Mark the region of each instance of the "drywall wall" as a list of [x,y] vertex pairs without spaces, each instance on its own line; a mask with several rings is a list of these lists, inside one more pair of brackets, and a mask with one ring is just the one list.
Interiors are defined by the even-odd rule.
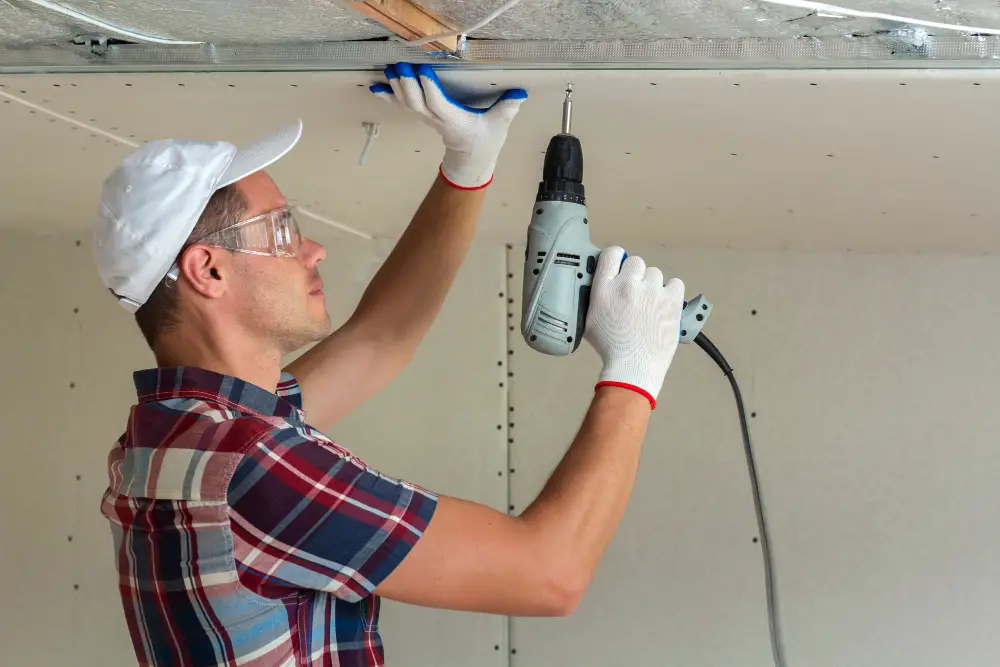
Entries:
[[[0,401],[3,428],[0,485],[0,663],[6,667],[46,664],[116,667],[135,664],[116,587],[109,528],[98,507],[107,482],[106,456],[123,428],[134,397],[131,372],[154,362],[130,316],[103,290],[92,264],[88,234],[0,232],[0,365],[4,370]],[[436,327],[409,368],[375,400],[360,409],[328,434],[373,466],[442,492],[474,499],[501,510],[507,502],[506,449],[506,411],[506,339],[498,323],[504,316],[504,247],[489,245],[474,248]],[[506,618],[420,609],[387,601],[381,619],[390,664],[499,666],[506,663]],[[333,321],[345,319],[388,249],[305,220],[305,231],[326,245],[328,257],[321,267]]]
[[[706,330],[734,365],[747,404],[771,530],[788,666],[981,667],[1000,661],[1000,627],[993,609],[1000,592],[994,510],[1000,504],[996,359],[974,352],[988,347],[1000,329],[1000,303],[994,297],[1000,262],[985,257],[678,251],[653,243],[628,247],[709,297],[717,305]],[[579,610],[567,619],[508,619],[386,603],[382,624],[389,664],[539,667],[556,663],[599,667],[624,659],[633,665],[770,665],[760,552],[733,399],[724,377],[698,348],[679,349],[647,438],[635,491],[621,526]],[[110,666],[134,664],[115,588],[108,532],[96,506],[104,486],[104,458],[132,400],[130,372],[151,362],[131,321],[99,288],[83,234],[7,232],[0,234],[0,306],[6,315],[2,330],[4,465],[0,467],[0,598],[0,663],[17,667],[44,662]],[[549,358],[530,351],[518,337],[521,247],[478,243],[425,346],[403,376],[331,433],[373,465],[439,490],[519,512],[530,502],[567,446],[586,408],[600,363],[588,345],[571,358]],[[387,248],[311,225],[331,253],[323,270],[334,319],[346,316]]]
[[[991,510],[998,506],[994,360],[970,353],[994,341],[1000,321],[994,287],[1000,277],[997,252],[988,109],[1000,89],[994,72],[572,73],[581,84],[576,116],[588,156],[588,190],[599,243],[619,242],[677,272],[718,305],[707,330],[735,365],[750,409],[772,529],[789,665],[987,665],[1000,660],[1000,636],[991,603],[1000,592]],[[295,114],[306,118],[307,139],[272,171],[286,192],[314,213],[377,237],[375,242],[303,216],[302,223],[331,249],[324,271],[327,283],[345,286],[329,307],[343,318],[433,176],[439,143],[430,128],[366,97],[367,73],[4,77],[2,97],[0,151],[19,163],[1,178],[0,291],[5,465],[1,467],[0,665],[37,664],[42,646],[47,661],[94,665],[132,664],[114,583],[107,529],[97,511],[107,449],[120,431],[132,394],[129,372],[150,362],[133,324],[99,287],[86,244],[101,179],[128,150],[111,137],[176,136],[250,138]],[[680,350],[647,443],[637,489],[623,525],[580,611],[568,620],[530,620],[506,619],[385,605],[387,658],[415,665],[606,664],[623,656],[638,665],[768,665],[760,559],[731,394],[721,374],[694,348]],[[579,424],[598,366],[588,347],[568,360],[530,354],[517,337],[520,247],[499,243],[523,238],[543,149],[557,117],[564,72],[450,73],[449,77],[485,89],[526,82],[533,96],[514,128],[485,212],[479,243],[427,344],[405,375],[331,434],[373,464],[436,489],[519,511],[529,502]],[[368,165],[356,165],[368,117],[384,123]],[[942,122],[957,105],[964,110],[961,124]],[[447,377],[445,388],[430,394],[426,380]],[[924,254],[859,254],[861,248]],[[761,252],[784,247],[838,252]],[[417,426],[418,415],[430,415],[431,430]],[[962,251],[965,257],[929,254],[934,250]]]
[[[770,529],[788,666],[983,667],[1000,661],[1000,623],[993,609],[1000,593],[999,538],[994,528],[1000,499],[1000,462],[997,376],[1000,364],[988,351],[1000,330],[999,262],[992,258],[677,251],[650,244],[628,249],[686,281],[688,297],[703,293],[716,305],[705,330],[734,366],[746,404]],[[514,619],[511,628],[514,666],[558,665],[771,666],[760,550],[734,400],[726,378],[698,347],[685,345],[676,354],[646,441],[635,490],[623,522],[580,609],[569,619]],[[569,359],[537,356],[516,335],[512,342],[512,504],[519,509],[532,499],[570,440],[587,405],[600,364],[590,347]],[[509,251],[514,270],[523,260],[523,245]],[[520,273],[515,270],[510,293],[520,294]]]
[[[656,241],[689,247],[1000,253],[1000,236],[993,221],[1000,215],[992,159],[1000,145],[992,112],[1000,102],[1000,69],[936,71],[442,71],[442,78],[462,94],[490,94],[511,86],[525,86],[530,94],[511,128],[484,216],[483,235],[501,242],[523,242],[548,140],[559,130],[563,92],[568,79],[575,84],[574,130],[583,142],[588,203],[599,243]],[[385,238],[395,238],[410,218],[409,202],[423,194],[419,175],[435,170],[442,152],[439,136],[414,115],[373,98],[366,86],[382,77],[375,72],[12,75],[0,78],[0,153],[18,158],[0,184],[7,212],[0,224],[31,229],[86,228],[104,175],[130,150],[112,137],[134,142],[169,136],[246,142],[297,116],[304,119],[303,141],[271,170],[291,198],[329,220]],[[364,166],[357,164],[365,139],[363,121],[380,122],[380,132]]]

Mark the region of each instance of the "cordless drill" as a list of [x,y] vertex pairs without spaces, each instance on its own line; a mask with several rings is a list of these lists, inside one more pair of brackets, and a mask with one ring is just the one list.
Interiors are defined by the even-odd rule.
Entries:
[[571,134],[572,90],[571,84],[567,89],[563,107],[562,132],[550,138],[544,159],[543,176],[537,191],[533,214],[528,228],[523,285],[522,334],[530,347],[545,354],[566,355],[576,350],[582,340],[592,280],[601,249],[591,242],[583,181],[583,155],[580,140]]
[[[545,155],[542,179],[538,186],[532,218],[527,230],[522,299],[522,336],[532,349],[550,355],[569,355],[577,349],[583,337],[593,277],[601,249],[591,242],[583,179],[583,158],[581,142],[571,132],[572,110],[572,88],[570,84],[563,104],[562,131],[550,139]],[[681,342],[689,342],[696,337],[710,314],[713,305],[700,295],[684,305],[679,335]]]

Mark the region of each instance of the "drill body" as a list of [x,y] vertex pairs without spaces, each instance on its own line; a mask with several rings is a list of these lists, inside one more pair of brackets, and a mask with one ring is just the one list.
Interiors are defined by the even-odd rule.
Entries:
[[[583,157],[581,143],[570,131],[572,105],[570,87],[564,101],[562,132],[551,138],[545,156],[542,179],[539,185],[527,234],[522,295],[522,335],[531,348],[541,353],[559,356],[574,353],[583,339],[593,279],[601,249],[592,243],[583,183]],[[711,313],[712,304],[700,294],[683,305],[678,342],[685,343],[695,340]]]
[[528,228],[523,283],[522,335],[529,346],[542,353],[553,355],[566,355],[575,351],[582,340],[586,320],[591,284],[601,249],[591,242],[583,182],[583,156],[580,141],[569,133],[568,111],[564,110],[563,132],[551,138],[546,152],[542,180],[539,184],[532,217]]

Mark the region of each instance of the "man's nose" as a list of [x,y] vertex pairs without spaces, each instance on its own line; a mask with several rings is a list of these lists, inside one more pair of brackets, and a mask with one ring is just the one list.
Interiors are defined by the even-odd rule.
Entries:
[[302,236],[302,242],[301,253],[305,264],[309,267],[317,265],[325,259],[326,255],[325,247],[321,244],[308,237]]

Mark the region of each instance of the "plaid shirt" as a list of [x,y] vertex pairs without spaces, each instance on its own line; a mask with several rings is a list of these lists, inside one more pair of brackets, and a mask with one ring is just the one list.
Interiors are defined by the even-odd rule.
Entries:
[[131,408],[126,430],[109,455],[109,486],[100,508],[111,526],[123,608],[138,661],[143,666],[383,666],[383,650],[378,628],[379,600],[372,590],[399,564],[420,537],[436,507],[438,497],[414,485],[382,475],[305,423],[298,384],[285,373],[275,394],[233,377],[188,367],[143,370],[133,374],[139,402]]

